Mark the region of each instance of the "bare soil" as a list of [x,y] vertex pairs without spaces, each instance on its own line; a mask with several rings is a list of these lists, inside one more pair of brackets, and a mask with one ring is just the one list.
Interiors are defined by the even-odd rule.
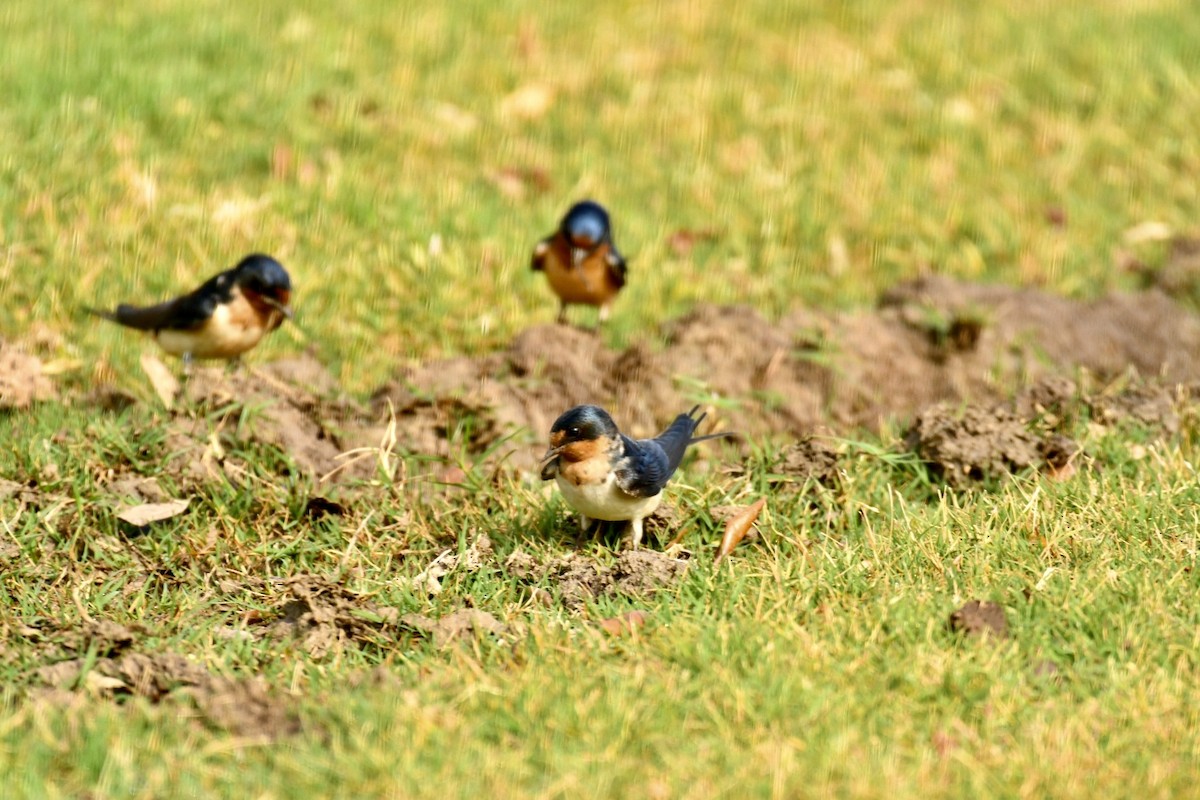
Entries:
[[[167,473],[182,486],[209,480],[244,480],[246,448],[271,447],[286,461],[279,468],[311,475],[326,485],[375,476],[390,450],[459,461],[485,458],[510,468],[532,470],[542,450],[544,433],[560,412],[585,401],[610,407],[622,428],[636,437],[653,435],[678,413],[699,402],[709,409],[708,430],[734,430],[744,439],[774,436],[786,446],[771,472],[795,483],[836,481],[837,448],[832,437],[899,421],[908,423],[907,445],[929,463],[935,476],[956,484],[1029,468],[1060,467],[1075,457],[1075,445],[1061,436],[1062,421],[1084,412],[1105,425],[1126,419],[1174,432],[1191,384],[1200,381],[1200,318],[1163,291],[1170,275],[1189,273],[1200,247],[1185,241],[1146,291],[1081,302],[1029,288],[974,284],[937,277],[904,283],[885,293],[874,312],[829,313],[801,310],[773,322],[747,307],[701,306],[623,350],[608,349],[595,332],[557,325],[528,328],[500,353],[435,361],[402,370],[364,406],[343,394],[331,374],[311,355],[233,371],[217,367],[198,368],[186,382],[162,454]],[[37,358],[14,345],[0,344],[0,404],[15,408],[56,395]],[[164,493],[152,484],[118,475],[113,494],[154,503]],[[112,392],[74,400],[112,407]],[[441,484],[460,482],[464,476],[456,465]],[[698,450],[702,459],[720,451],[716,444]]]

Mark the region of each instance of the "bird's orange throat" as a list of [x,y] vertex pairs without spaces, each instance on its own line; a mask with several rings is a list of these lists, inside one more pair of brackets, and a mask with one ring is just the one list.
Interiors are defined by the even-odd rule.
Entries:
[[566,462],[575,463],[606,456],[607,452],[611,446],[611,442],[607,437],[573,442],[563,447],[559,454],[560,458]]
[[261,294],[243,287],[242,293],[264,325],[270,330],[274,330],[280,326],[286,316],[279,307],[288,308],[290,301],[290,292],[286,290],[277,290],[272,298],[274,304],[270,302]]

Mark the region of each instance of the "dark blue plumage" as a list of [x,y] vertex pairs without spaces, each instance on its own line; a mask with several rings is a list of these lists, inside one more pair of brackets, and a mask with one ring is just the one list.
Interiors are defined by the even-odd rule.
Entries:
[[113,312],[95,309],[87,309],[92,313],[131,328],[150,331],[159,330],[190,330],[200,327],[211,318],[217,306],[232,301],[235,287],[244,287],[260,295],[270,297],[283,296],[285,304],[292,287],[289,276],[284,267],[272,257],[257,253],[246,256],[233,268],[213,276],[192,292],[153,306],[139,306],[121,303]]
[[700,407],[696,406],[686,414],[680,414],[666,430],[653,439],[637,440],[621,434],[624,456],[615,467],[617,482],[621,489],[634,496],[649,497],[661,492],[679,466],[688,447],[693,443],[725,434],[693,438],[694,434],[705,415],[694,416]]

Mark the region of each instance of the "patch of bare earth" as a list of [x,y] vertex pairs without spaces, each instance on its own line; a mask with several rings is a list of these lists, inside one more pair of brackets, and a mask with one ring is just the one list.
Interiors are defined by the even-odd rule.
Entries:
[[27,408],[35,402],[49,400],[56,397],[57,393],[49,376],[45,373],[41,359],[15,344],[0,340],[0,409],[18,409]]
[[[1088,373],[1102,383],[1132,371],[1171,384],[1200,380],[1200,319],[1159,290],[1113,295],[1086,303],[1028,288],[973,284],[935,277],[902,284],[885,294],[875,312],[840,314],[799,311],[772,323],[750,308],[701,306],[625,350],[608,350],[594,333],[564,326],[542,326],[521,332],[506,350],[479,358],[455,358],[409,368],[374,395],[378,409],[390,403],[397,415],[400,441],[415,451],[446,456],[458,449],[480,454],[517,430],[529,431],[537,444],[561,410],[585,401],[613,408],[623,428],[635,436],[653,435],[676,414],[706,397],[723,398],[712,424],[750,436],[781,434],[803,440],[824,424],[844,431],[863,426],[873,428],[890,419],[911,420],[930,405],[997,404],[1018,389],[1050,376]],[[515,466],[534,467],[539,446],[515,439],[501,446]],[[1030,443],[1013,431],[1010,451],[999,457],[1017,464],[1030,459]],[[797,472],[827,473],[825,465],[798,466]]]
[[[488,536],[481,535],[460,554],[448,549],[434,557],[425,569],[413,579],[412,586],[433,596],[442,592],[442,583],[456,575],[469,575],[484,571],[506,574],[532,585],[545,581],[566,607],[577,611],[589,600],[613,594],[648,596],[679,581],[687,571],[688,559],[651,550],[622,551],[615,560],[598,558],[578,552],[544,558],[519,548],[502,560],[496,553]],[[453,638],[461,633],[464,625],[470,630],[500,634],[504,632],[497,621],[483,618],[469,610],[440,622],[415,615],[405,615],[400,621],[414,629],[432,634],[435,643],[448,635]],[[535,587],[542,597],[549,598],[545,589]]]
[[139,631],[106,620],[86,621],[81,627],[48,633],[29,627],[21,632],[34,642],[47,637],[49,663],[35,670],[36,686],[30,694],[34,702],[71,703],[80,695],[116,699],[139,696],[153,703],[190,701],[208,724],[242,737],[273,739],[297,733],[302,729],[291,701],[272,692],[264,681],[258,677],[238,678],[215,675],[203,666],[175,653],[142,653],[134,648]]
[[[264,446],[278,449],[298,472],[324,482],[374,476],[377,459],[369,452],[356,459],[351,451],[368,444],[378,445],[384,428],[371,412],[343,395],[329,372],[314,358],[308,355],[264,365],[231,369],[213,366],[196,367],[182,384],[182,395],[169,421],[162,454],[164,471],[183,487],[214,480],[244,481],[248,467],[237,453],[249,447]],[[147,487],[126,482],[116,487],[124,492],[142,494]]]
[[389,635],[389,631],[395,631],[400,615],[395,608],[378,605],[333,581],[317,575],[298,575],[284,582],[289,597],[279,605],[275,617],[264,630],[265,637],[295,643],[311,657],[320,658],[339,651],[347,645],[385,647],[394,643],[394,635]]
[[625,551],[619,554],[615,562],[609,563],[575,552],[543,559],[519,549],[510,555],[503,566],[511,576],[530,583],[547,581],[565,608],[578,611],[590,601],[611,595],[649,596],[679,582],[687,570],[689,561],[661,552],[650,550]]
[[[483,356],[446,359],[408,367],[376,392],[368,409],[342,396],[333,377],[311,356],[245,369],[199,368],[183,385],[185,411],[174,413],[163,455],[169,474],[184,484],[213,479],[242,480],[246,468],[234,451],[247,444],[279,448],[299,471],[331,482],[377,476],[377,454],[390,413],[395,415],[395,449],[441,458],[483,456],[526,471],[536,466],[549,425],[566,407],[585,402],[609,406],[626,432],[636,436],[654,435],[680,411],[711,398],[709,429],[733,430],[746,437],[783,436],[797,440],[773,471],[792,481],[810,480],[827,485],[836,478],[837,451],[813,435],[820,430],[846,432],[896,419],[913,422],[925,449],[954,470],[989,473],[1049,461],[1046,442],[1019,432],[1026,410],[1011,407],[1012,418],[992,413],[1017,390],[1058,376],[1088,374],[1101,386],[1129,373],[1151,378],[1167,386],[1200,381],[1200,318],[1157,288],[1083,302],[1028,288],[975,284],[935,276],[899,285],[885,293],[874,312],[833,313],[799,310],[773,322],[748,307],[700,306],[623,350],[609,349],[595,333],[567,326],[539,326],[520,333],[505,350]],[[955,425],[996,441],[989,454],[977,455],[942,423],[947,414],[968,405],[979,408]],[[1118,413],[1157,417],[1168,431],[1173,423],[1146,403]],[[1180,244],[1182,271],[1193,251]],[[1107,414],[1112,406],[1100,397],[1095,410]]]
[[948,626],[952,631],[972,637],[984,638],[1005,639],[1009,637],[1009,627],[1007,617],[1003,607],[990,601],[971,600],[950,615]]

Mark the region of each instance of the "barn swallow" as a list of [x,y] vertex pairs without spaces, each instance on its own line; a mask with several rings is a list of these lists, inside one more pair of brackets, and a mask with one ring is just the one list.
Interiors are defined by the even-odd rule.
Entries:
[[553,424],[550,435],[550,447],[542,459],[541,480],[555,479],[566,502],[580,514],[581,534],[587,533],[593,519],[630,522],[632,548],[637,549],[643,534],[643,519],[653,513],[661,502],[663,490],[678,467],[688,447],[698,442],[730,435],[726,432],[697,437],[693,435],[706,415],[695,416],[699,406],[679,415],[665,431],[653,439],[635,440],[621,433],[609,414],[597,405],[580,405],[565,411]]
[[121,304],[113,312],[89,308],[89,312],[131,328],[150,332],[161,348],[169,353],[182,357],[186,366],[194,359],[236,359],[256,345],[266,333],[279,327],[285,318],[293,317],[289,305],[291,286],[289,275],[280,263],[267,255],[253,254],[244,258],[233,268],[215,275],[192,292],[156,305],[143,307]]
[[585,200],[574,205],[561,220],[557,231],[538,243],[534,250],[531,263],[533,271],[544,271],[552,289],[560,297],[561,304],[558,323],[566,323],[566,307],[571,304],[598,306],[600,323],[607,320],[611,303],[626,282],[626,262],[613,241],[610,218],[606,210],[596,202]]

